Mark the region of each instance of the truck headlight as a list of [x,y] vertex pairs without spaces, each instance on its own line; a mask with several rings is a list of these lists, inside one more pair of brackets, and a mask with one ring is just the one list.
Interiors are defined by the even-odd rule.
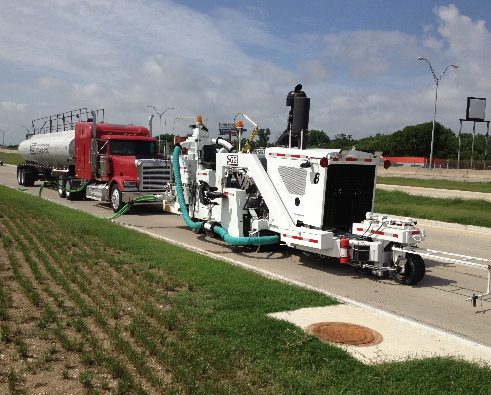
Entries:
[[123,184],[125,188],[136,188],[137,186],[137,182],[135,181],[123,181]]

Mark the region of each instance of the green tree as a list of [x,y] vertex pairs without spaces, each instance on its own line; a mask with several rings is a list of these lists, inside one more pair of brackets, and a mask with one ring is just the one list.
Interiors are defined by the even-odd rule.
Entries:
[[259,130],[257,134],[257,141],[255,141],[255,148],[264,148],[268,147],[269,143],[269,139],[271,134],[269,127],[265,129],[259,129]]
[[318,130],[312,129],[314,130],[310,130],[308,136],[307,147],[312,148],[321,148],[326,147],[330,140],[330,139],[327,135],[323,130]]
[[[389,155],[396,156],[416,156],[429,157],[431,146],[432,122],[429,122],[420,124],[407,126],[401,130],[397,131],[390,136],[389,143]],[[457,136],[449,129],[437,122],[435,125],[433,156],[441,158],[454,158],[457,150]]]
[[341,133],[337,134],[335,134],[333,139],[330,140],[326,148],[345,149],[351,149],[355,144],[356,146],[356,140],[354,140],[351,134]]
[[373,152],[380,151],[385,154],[389,152],[390,140],[391,135],[378,133],[374,136],[370,136],[359,140],[354,144],[357,149],[362,151],[375,153]]

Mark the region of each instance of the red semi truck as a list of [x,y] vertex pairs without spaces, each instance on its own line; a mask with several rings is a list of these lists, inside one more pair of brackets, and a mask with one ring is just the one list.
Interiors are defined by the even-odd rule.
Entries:
[[33,120],[33,129],[19,146],[18,150],[25,161],[17,167],[18,184],[25,186],[32,186],[36,180],[57,180],[59,196],[71,200],[87,198],[111,203],[113,211],[117,212],[127,203],[143,195],[153,195],[156,200],[162,200],[162,195],[171,179],[170,161],[164,159],[158,153],[157,139],[151,136],[151,119],[149,129],[142,126],[113,124],[95,121],[99,112],[75,110],[77,122],[72,122],[74,111],[40,119],[44,121],[43,127],[36,128]]

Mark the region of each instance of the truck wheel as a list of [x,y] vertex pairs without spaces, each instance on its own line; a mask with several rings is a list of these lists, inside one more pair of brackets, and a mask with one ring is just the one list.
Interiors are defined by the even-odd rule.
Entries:
[[114,184],[111,189],[111,193],[110,198],[111,196],[111,206],[114,212],[116,212],[120,211],[123,206],[122,198],[122,194],[117,184]]
[[66,190],[67,182],[65,177],[61,176],[60,176],[58,180],[58,193],[60,198],[65,198],[66,196]]
[[66,189],[65,191],[66,199],[72,201],[76,200],[78,197],[78,196],[77,192],[72,192],[72,190],[76,189],[74,185],[73,186],[73,182],[69,177],[66,181]]
[[394,271],[391,271],[390,273],[393,280],[400,284],[407,285],[412,285],[417,283],[422,280],[425,274],[425,267],[424,260],[419,255],[413,254],[406,254],[407,261],[405,267],[405,272],[403,273],[400,272],[400,268]]

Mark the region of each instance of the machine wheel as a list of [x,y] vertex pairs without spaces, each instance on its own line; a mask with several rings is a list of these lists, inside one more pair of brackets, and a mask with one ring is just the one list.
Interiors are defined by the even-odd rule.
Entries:
[[417,283],[422,280],[425,274],[425,267],[424,260],[419,255],[413,254],[406,254],[407,261],[405,267],[405,272],[401,274],[400,270],[391,271],[390,273],[393,280],[400,284],[407,285],[412,285]]
[[123,206],[122,198],[122,194],[117,184],[114,184],[111,189],[111,195],[110,193],[111,202],[111,206],[113,210],[115,213],[119,211],[120,211]]
[[60,198],[66,198],[66,193],[67,181],[65,177],[64,176],[60,176],[58,180],[58,193]]

